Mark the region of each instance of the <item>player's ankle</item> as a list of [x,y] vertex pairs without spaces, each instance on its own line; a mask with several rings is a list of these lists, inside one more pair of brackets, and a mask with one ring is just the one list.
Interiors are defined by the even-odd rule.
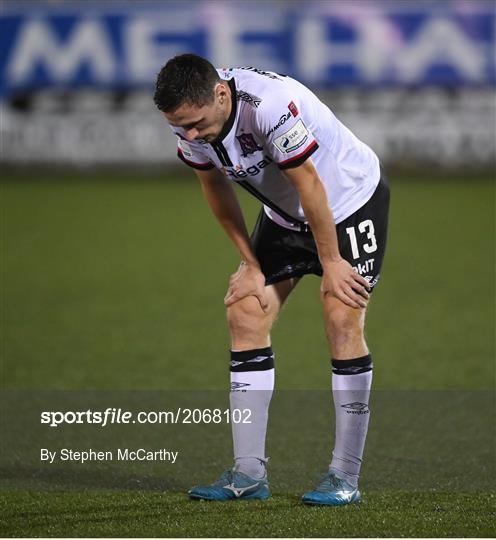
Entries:
[[258,458],[252,457],[243,457],[235,459],[234,471],[239,472],[256,479],[263,479],[266,475],[266,460]]
[[349,473],[345,471],[329,466],[329,472],[333,473],[336,477],[347,482],[351,487],[358,488],[359,476],[360,475]]

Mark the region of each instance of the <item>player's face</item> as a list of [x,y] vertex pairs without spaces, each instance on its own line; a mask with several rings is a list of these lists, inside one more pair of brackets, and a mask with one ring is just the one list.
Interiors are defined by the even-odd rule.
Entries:
[[170,125],[176,127],[181,127],[184,131],[185,138],[189,141],[196,139],[211,142],[215,140],[219,135],[231,112],[231,98],[228,84],[220,83],[216,85],[214,99],[212,103],[200,107],[188,103],[184,103],[172,112],[163,113]]

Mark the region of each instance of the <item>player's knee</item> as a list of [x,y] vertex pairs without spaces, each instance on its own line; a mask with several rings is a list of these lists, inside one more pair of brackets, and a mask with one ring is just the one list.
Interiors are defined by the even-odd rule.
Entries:
[[270,315],[263,311],[257,297],[249,296],[238,301],[227,307],[227,319],[230,330],[234,333],[252,332],[266,332],[270,327]]
[[335,308],[328,312],[326,319],[328,332],[334,341],[345,341],[355,336],[363,334],[364,328],[364,323],[365,315],[363,310],[358,310],[342,305]]

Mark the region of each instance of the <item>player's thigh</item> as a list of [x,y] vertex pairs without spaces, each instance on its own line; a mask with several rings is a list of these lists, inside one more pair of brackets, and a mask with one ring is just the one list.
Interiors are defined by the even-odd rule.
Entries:
[[291,278],[266,286],[265,291],[268,304],[267,310],[263,310],[257,298],[253,296],[249,296],[239,300],[227,308],[227,317],[229,325],[231,329],[250,330],[255,330],[259,328],[269,330],[279,313],[284,303],[298,282],[300,278]]
[[265,288],[269,303],[269,309],[271,309],[271,303],[272,305],[276,316],[280,311],[283,305],[293,290],[301,279],[297,277],[293,277],[270,285],[267,285]]

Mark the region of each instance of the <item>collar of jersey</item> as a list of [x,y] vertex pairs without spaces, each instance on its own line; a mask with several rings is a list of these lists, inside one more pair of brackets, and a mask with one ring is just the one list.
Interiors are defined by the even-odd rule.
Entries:
[[237,108],[236,87],[234,77],[227,81],[231,91],[232,106],[230,115],[228,119],[225,123],[219,135],[212,143],[213,144],[219,143],[223,141],[230,132],[234,124],[236,117],[237,112]]

